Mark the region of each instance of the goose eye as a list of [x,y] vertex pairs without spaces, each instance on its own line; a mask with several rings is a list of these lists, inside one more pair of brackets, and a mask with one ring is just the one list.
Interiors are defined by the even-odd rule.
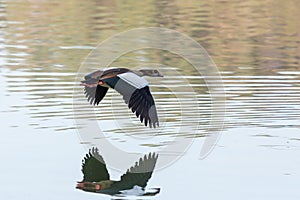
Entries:
[[154,70],[154,73],[158,73],[158,71],[156,70]]

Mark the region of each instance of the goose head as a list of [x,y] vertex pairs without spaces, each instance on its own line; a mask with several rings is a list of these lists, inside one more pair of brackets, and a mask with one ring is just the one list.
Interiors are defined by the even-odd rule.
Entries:
[[154,69],[142,69],[138,71],[141,72],[143,76],[158,77],[163,77],[163,76],[158,70]]

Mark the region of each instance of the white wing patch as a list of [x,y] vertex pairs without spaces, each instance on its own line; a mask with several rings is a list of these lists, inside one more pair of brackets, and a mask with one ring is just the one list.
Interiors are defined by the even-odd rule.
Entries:
[[128,196],[130,195],[139,196],[144,194],[145,193],[142,187],[136,185],[134,186],[133,187],[133,188],[128,190],[124,190],[120,191],[123,195],[128,195]]
[[129,84],[133,86],[138,89],[140,89],[146,86],[148,86],[148,83],[146,79],[139,76],[131,72],[125,72],[127,73],[123,73],[118,75],[117,76]]

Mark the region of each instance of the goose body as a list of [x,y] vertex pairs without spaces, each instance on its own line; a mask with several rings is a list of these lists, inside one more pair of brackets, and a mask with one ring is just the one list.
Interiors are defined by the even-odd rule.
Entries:
[[152,196],[159,193],[160,189],[156,188],[150,192],[145,192],[145,188],[149,179],[151,178],[158,156],[154,153],[146,155],[137,162],[134,166],[127,170],[127,172],[121,176],[121,180],[117,181],[110,180],[106,165],[102,157],[99,153],[97,148],[92,148],[82,161],[82,166],[83,180],[77,183],[76,188],[84,191],[91,192],[100,193],[109,195],[126,196],[130,195],[141,196]]
[[132,111],[138,118],[139,116],[141,122],[144,122],[145,126],[155,127],[159,126],[159,123],[156,109],[154,100],[150,91],[149,84],[146,79],[141,76],[152,76],[163,77],[157,70],[146,70],[132,71],[128,69],[124,68],[114,68],[104,71],[99,70],[85,76],[85,80],[83,81],[81,85],[85,86],[85,93],[88,100],[91,104],[98,105],[105,96],[109,88],[114,89],[122,95],[125,102]]

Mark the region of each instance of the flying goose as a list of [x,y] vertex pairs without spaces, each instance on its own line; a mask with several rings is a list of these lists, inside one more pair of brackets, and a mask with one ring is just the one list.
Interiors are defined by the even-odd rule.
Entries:
[[88,100],[91,104],[98,105],[106,94],[109,88],[113,88],[122,95],[125,102],[132,111],[138,118],[139,116],[141,122],[144,122],[145,126],[155,127],[159,126],[159,123],[156,109],[154,100],[150,92],[149,85],[146,79],[141,76],[163,77],[157,70],[147,70],[147,69],[135,71],[124,68],[113,68],[103,71],[99,70],[89,74],[84,77],[85,80],[81,81],[81,85],[85,86],[85,94]]
[[83,180],[77,183],[76,188],[88,192],[92,192],[105,194],[110,195],[115,195],[120,196],[124,195],[147,196],[154,196],[160,192],[160,188],[154,188],[152,192],[145,192],[145,188],[149,179],[151,178],[158,156],[158,155],[154,153],[150,153],[139,160],[139,162],[136,162],[134,166],[127,170],[127,172],[121,176],[121,180],[117,181],[110,180],[110,176],[107,169],[103,157],[99,153],[98,148],[91,148],[84,158],[82,162],[82,166]]

